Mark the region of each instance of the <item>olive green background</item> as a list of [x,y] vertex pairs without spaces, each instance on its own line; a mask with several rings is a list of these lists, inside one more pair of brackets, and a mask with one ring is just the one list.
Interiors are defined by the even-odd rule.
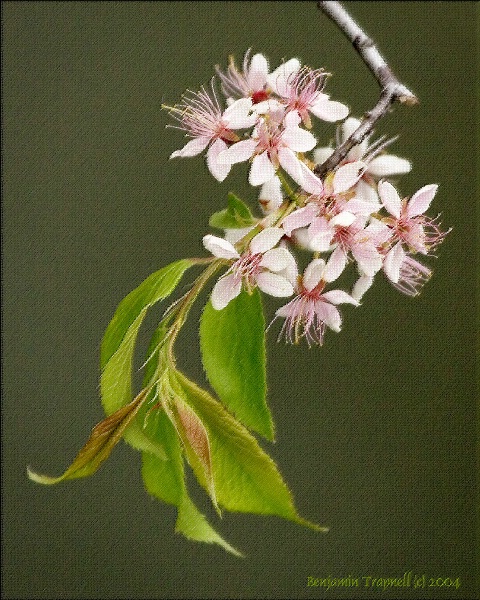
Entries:
[[[345,38],[312,2],[4,2],[3,8],[3,455],[3,598],[476,598],[478,591],[475,575],[477,510],[476,387],[475,383],[477,250],[476,207],[477,30],[478,5],[468,2],[345,2],[346,6],[372,36],[400,78],[417,93],[422,103],[416,109],[399,106],[379,123],[376,134],[401,135],[391,151],[412,160],[415,169],[399,181],[401,194],[410,195],[428,182],[441,184],[430,213],[441,212],[444,226],[454,228],[430,263],[436,273],[416,300],[397,293],[380,274],[360,308],[345,306],[343,332],[328,332],[323,349],[276,345],[277,325],[268,334],[269,400],[277,426],[277,443],[265,444],[291,487],[302,515],[332,528],[325,536],[272,517],[228,513],[218,521],[202,492],[194,491],[197,501],[226,539],[246,553],[245,560],[228,555],[218,547],[193,543],[174,533],[175,510],[150,498],[141,487],[140,455],[121,443],[95,477],[45,488],[26,480],[26,464],[49,475],[62,472],[102,416],[98,390],[100,339],[119,301],[153,271],[178,258],[205,255],[201,242],[211,213],[222,208],[231,189],[255,207],[257,192],[246,184],[247,165],[238,165],[221,185],[208,172],[202,158],[167,160],[171,152],[185,143],[180,131],[164,128],[169,120],[160,103],[175,103],[186,88],[197,89],[211,78],[214,64],[225,66],[231,53],[241,62],[247,47],[269,56],[272,67],[293,56],[333,73],[326,90],[358,116],[376,104],[379,92],[376,82]],[[307,577],[401,577],[408,571],[429,577],[460,578],[461,588],[330,589],[307,587]],[[198,306],[178,345],[179,363],[201,383],[197,332]],[[321,124],[314,130],[325,143],[333,135],[334,125]],[[146,323],[143,346],[162,310],[159,306]],[[273,300],[266,303],[267,320],[279,303]]]

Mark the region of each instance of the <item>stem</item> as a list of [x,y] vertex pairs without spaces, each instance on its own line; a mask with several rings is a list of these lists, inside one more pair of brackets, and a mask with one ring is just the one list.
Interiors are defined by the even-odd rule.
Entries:
[[397,100],[401,103],[411,106],[418,104],[419,100],[406,86],[399,81],[378,50],[373,42],[365,33],[344,8],[340,2],[334,1],[319,1],[316,6],[336,24],[350,41],[374,76],[381,88],[380,98],[374,108],[367,113],[361,124],[344,143],[337,147],[333,153],[324,163],[315,166],[314,173],[321,178],[329,171],[333,170],[347,155],[352,148],[362,142],[372,131],[377,121],[387,113],[391,105]]

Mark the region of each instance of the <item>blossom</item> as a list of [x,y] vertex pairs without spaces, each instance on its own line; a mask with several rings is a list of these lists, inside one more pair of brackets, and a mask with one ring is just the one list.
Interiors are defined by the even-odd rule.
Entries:
[[[408,173],[412,166],[409,160],[379,151],[386,146],[376,143],[369,145],[370,136],[366,136],[362,142],[351,149],[341,164],[360,161],[366,162],[366,168],[356,186],[357,194],[367,200],[379,202],[374,183],[377,178],[388,177]],[[346,141],[361,124],[359,119],[350,117],[337,128],[337,140],[338,146]],[[331,146],[318,148],[314,152],[314,163],[320,164],[326,161],[335,150]]]
[[275,297],[287,297],[293,294],[294,290],[290,280],[280,272],[289,272],[295,262],[294,258],[286,248],[274,248],[284,235],[283,229],[272,227],[264,230],[258,234],[251,240],[248,250],[240,255],[233,245],[226,240],[209,234],[203,237],[203,243],[206,249],[219,258],[230,259],[234,261],[225,275],[216,282],[211,295],[212,306],[217,310],[223,309],[229,302],[240,294],[243,283],[248,291],[257,286],[264,292]]
[[339,102],[330,100],[328,95],[322,92],[328,74],[322,69],[311,69],[306,66],[300,69],[300,64],[289,61],[279,67],[266,78],[275,93],[280,96],[287,109],[297,112],[307,128],[312,128],[309,112],[324,121],[333,122],[345,119],[348,115],[349,111],[348,107]]
[[285,321],[282,327],[279,338],[284,337],[286,342],[298,344],[301,338],[305,338],[308,345],[317,344],[322,345],[325,331],[327,327],[337,332],[341,330],[341,316],[335,305],[343,303],[349,303],[357,306],[359,304],[357,300],[342,290],[336,289],[324,293],[323,290],[327,282],[325,278],[326,265],[324,259],[313,259],[306,268],[302,277],[298,279],[296,289],[297,295],[288,303],[276,311],[276,317],[284,317]]
[[259,53],[250,58],[251,49],[248,49],[244,56],[243,65],[243,71],[239,71],[232,56],[230,57],[228,69],[224,74],[217,64],[216,71],[221,81],[223,93],[230,99],[245,97],[251,97],[253,105],[265,100],[269,97],[269,91],[267,88],[267,78],[269,70],[269,66],[268,61],[264,55]]
[[443,241],[446,233],[441,231],[435,219],[430,219],[423,214],[429,207],[438,189],[436,184],[426,185],[416,192],[410,199],[401,199],[396,189],[389,182],[381,181],[378,185],[378,192],[383,205],[391,216],[384,219],[385,223],[391,228],[394,244],[385,256],[384,265],[384,270],[389,279],[394,283],[398,283],[400,279],[402,266],[407,257],[403,244],[413,251],[426,255],[430,250]]
[[316,139],[311,133],[299,127],[300,119],[297,113],[291,112],[283,116],[283,111],[276,111],[265,117],[261,117],[250,138],[235,143],[219,155],[218,161],[230,168],[233,164],[245,161],[253,157],[252,163],[249,174],[249,183],[254,186],[261,185],[271,180],[280,166],[301,186],[303,181],[302,163],[295,153],[309,151],[316,145]]
[[239,139],[233,130],[253,127],[257,119],[256,114],[251,114],[252,100],[248,98],[242,98],[233,103],[223,112],[220,107],[212,83],[212,97],[203,86],[199,92],[188,92],[184,97],[184,102],[169,108],[171,115],[181,124],[177,128],[185,131],[187,136],[192,138],[184,147],[172,153],[170,158],[196,156],[209,146],[207,153],[207,166],[214,177],[220,181],[224,181],[230,170],[230,165],[218,162],[218,155],[227,149],[229,145]]

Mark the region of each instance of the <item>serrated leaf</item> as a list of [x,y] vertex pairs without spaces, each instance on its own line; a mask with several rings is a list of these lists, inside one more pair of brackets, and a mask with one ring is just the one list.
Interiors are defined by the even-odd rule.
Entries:
[[142,475],[146,489],[150,494],[167,503],[175,505],[179,511],[176,524],[176,531],[191,540],[209,543],[216,543],[229,552],[237,556],[243,555],[225,541],[213,528],[195,506],[191,500],[186,489],[182,451],[179,439],[172,424],[163,410],[156,410],[147,421],[146,426],[150,436],[162,442],[168,456],[168,461],[163,461],[150,453],[142,452]]
[[222,405],[178,371],[171,379],[172,384],[196,413],[203,423],[208,432],[212,456],[213,474],[216,494],[219,505],[230,511],[249,512],[267,515],[275,515],[318,530],[327,530],[298,516],[292,497],[274,462],[262,449],[256,440]]
[[257,289],[250,295],[244,290],[223,309],[219,311],[214,309],[210,301],[206,305],[200,321],[200,343],[202,359],[207,378],[218,397],[225,405],[243,424],[271,440],[274,436],[273,421],[266,402],[266,371],[265,326],[261,298]]
[[227,208],[215,213],[210,217],[209,224],[210,226],[221,229],[229,229],[244,228],[255,224],[256,220],[251,213],[248,206],[234,194],[230,192],[228,195],[228,203]]
[[134,400],[116,411],[94,427],[88,440],[79,452],[73,462],[60,477],[52,477],[38,474],[27,468],[29,478],[38,483],[50,485],[61,481],[90,476],[97,471],[100,466],[109,456],[114,447],[120,440],[125,430],[135,417],[148,396],[148,390],[144,389]]
[[[107,415],[111,414],[130,401],[132,394],[132,366],[134,350],[138,332],[148,309],[155,303],[165,298],[173,292],[186,269],[195,264],[190,260],[181,260],[167,266],[151,275],[139,286],[124,298],[118,307],[106,331],[102,341],[101,354],[101,362],[102,370],[100,386],[101,390],[102,404]],[[124,440],[136,449],[150,452],[164,459],[165,455],[161,444],[153,442],[146,436],[136,419],[124,433]]]

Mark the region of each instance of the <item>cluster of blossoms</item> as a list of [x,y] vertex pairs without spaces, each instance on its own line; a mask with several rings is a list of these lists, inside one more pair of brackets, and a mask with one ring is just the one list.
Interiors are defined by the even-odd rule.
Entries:
[[[172,153],[171,158],[195,156],[205,151],[208,169],[217,180],[224,181],[235,163],[250,161],[249,184],[260,187],[259,201],[264,217],[249,227],[225,231],[225,238],[207,234],[203,239],[204,247],[230,266],[215,285],[211,297],[214,309],[221,310],[245,288],[249,291],[256,286],[268,295],[293,299],[276,311],[276,317],[285,318],[281,333],[288,342],[296,343],[304,337],[308,344],[322,344],[325,328],[340,331],[341,318],[337,305],[343,303],[358,304],[380,270],[396,288],[407,295],[416,296],[431,275],[431,270],[413,257],[417,254],[429,255],[447,234],[440,229],[438,221],[424,215],[437,192],[437,184],[426,185],[404,200],[386,178],[407,173],[412,168],[409,161],[386,153],[385,149],[391,142],[365,140],[350,151],[344,160],[322,179],[315,174],[314,166],[324,162],[335,149],[331,147],[320,147],[312,131],[312,115],[326,122],[338,122],[337,143],[343,143],[362,123],[349,116],[348,106],[331,99],[323,92],[328,75],[323,69],[304,68],[296,58],[287,61],[271,72],[265,56],[246,52],[242,68],[238,68],[232,58],[227,71],[216,68],[224,98],[222,107],[212,79],[211,88],[185,94],[182,102],[168,109],[182,130],[191,138],[183,148]],[[355,263],[358,276],[352,290],[328,289],[350,263]],[[300,275],[295,252],[299,249],[311,253],[311,259]]]

